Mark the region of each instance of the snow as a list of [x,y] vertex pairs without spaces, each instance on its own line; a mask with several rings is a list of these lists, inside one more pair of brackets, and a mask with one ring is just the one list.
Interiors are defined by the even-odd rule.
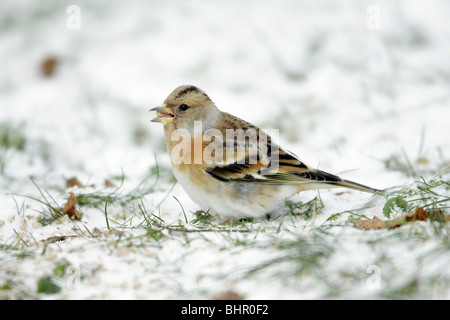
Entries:
[[[122,299],[209,299],[231,290],[246,299],[294,299],[325,298],[332,294],[339,298],[384,298],[386,293],[419,280],[418,298],[450,298],[448,249],[434,232],[434,225],[422,222],[396,230],[362,231],[347,223],[348,211],[384,219],[382,212],[386,199],[357,192],[320,191],[325,209],[310,220],[300,215],[250,222],[246,227],[235,227],[235,231],[183,233],[162,228],[163,239],[155,240],[141,226],[145,219],[139,206],[164,219],[166,227],[186,223],[182,208],[190,222],[198,209],[179,185],[172,186],[162,127],[149,121],[154,115],[147,110],[160,104],[177,85],[192,84],[205,90],[219,108],[267,129],[280,129],[279,142],[310,165],[378,189],[413,185],[414,177],[402,170],[395,170],[392,160],[409,158],[418,173],[429,181],[449,164],[450,74],[450,33],[448,1],[346,1],[339,4],[333,1],[202,1],[77,1],[80,12],[80,29],[67,28],[69,1],[48,1],[1,1],[0,10],[0,123],[20,127],[26,140],[25,150],[0,149],[0,227],[0,286],[10,282],[12,290],[0,290],[1,298]],[[117,195],[126,195],[139,185],[149,188],[157,179],[149,173],[157,159],[162,173],[151,194],[122,206],[111,204],[108,211],[111,227],[124,233],[109,232],[103,208],[82,207],[82,221],[63,220],[44,225],[38,222],[45,208],[43,197],[62,206],[70,193],[108,194],[114,190],[103,185],[106,178],[119,187],[122,173],[125,179]],[[295,261],[283,261],[254,273],[249,270],[286,253],[275,244],[300,239],[314,250],[331,250],[317,274],[306,271],[292,277]],[[74,272],[58,280],[62,292],[51,295],[36,293],[37,280],[52,273],[57,261],[69,260]],[[41,62],[52,55],[59,60],[54,74],[46,79],[40,72]],[[381,269],[380,289],[368,286],[372,264]],[[380,11],[379,28],[367,25],[371,6]],[[65,189],[65,179],[75,176],[87,187]],[[294,196],[291,200],[307,202],[318,195],[314,190]],[[70,236],[61,242],[45,241],[53,236]],[[14,252],[22,252],[28,258],[18,258]],[[342,212],[335,222],[329,217]],[[448,236],[448,226],[440,233]]]

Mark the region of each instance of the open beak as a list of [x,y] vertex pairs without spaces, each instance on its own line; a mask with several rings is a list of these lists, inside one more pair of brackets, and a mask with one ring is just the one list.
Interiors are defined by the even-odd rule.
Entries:
[[157,117],[151,120],[151,122],[163,123],[164,124],[171,123],[173,122],[175,118],[175,114],[173,114],[171,109],[169,108],[164,104],[162,106],[156,107],[149,110],[150,111],[156,111],[157,113]]

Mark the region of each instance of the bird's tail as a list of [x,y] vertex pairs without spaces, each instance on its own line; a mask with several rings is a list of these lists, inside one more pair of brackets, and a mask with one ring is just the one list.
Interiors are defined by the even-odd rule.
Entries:
[[315,182],[323,183],[325,188],[328,187],[344,187],[356,190],[370,193],[374,194],[382,192],[381,190],[375,189],[355,182],[343,179],[338,176],[320,170],[316,170],[313,172]]

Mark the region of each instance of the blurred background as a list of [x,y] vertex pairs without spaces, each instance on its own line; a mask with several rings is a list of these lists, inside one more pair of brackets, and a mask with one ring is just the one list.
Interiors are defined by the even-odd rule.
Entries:
[[[401,214],[399,202],[422,203],[419,188],[431,180],[429,199],[448,210],[450,151],[450,1],[390,0],[307,1],[219,0],[122,1],[0,0],[0,298],[212,298],[224,292],[244,299],[343,298],[403,298],[449,298],[448,227],[425,222],[379,233],[354,228],[353,220],[360,217],[387,219],[389,214]],[[183,84],[197,85],[222,109],[266,129],[279,129],[278,142],[310,165],[378,189],[407,185],[398,197],[371,196],[357,192],[325,191],[300,193],[279,207],[284,219],[242,223],[243,233],[231,232],[235,226],[217,225],[221,232],[184,233],[162,228],[160,224],[182,228],[210,227],[192,213],[199,209],[173,180],[161,125],[149,121],[156,115],[148,110],[161,104],[174,88]],[[80,291],[64,286],[56,272],[70,265],[79,269]],[[69,201],[69,192],[76,193],[82,218],[78,220],[56,215]],[[368,285],[375,265],[381,273],[381,290],[374,290]],[[59,290],[40,288],[40,284],[59,283],[60,295],[49,296]],[[272,263],[273,269],[254,273],[245,270],[271,265],[271,260],[288,263]]]
[[[308,163],[333,171],[359,169],[363,182],[377,178],[380,169],[392,168],[403,149],[417,163],[436,170],[444,165],[448,156],[448,132],[450,84],[450,35],[448,15],[450,8],[448,1],[293,1],[169,1],[5,1],[0,2],[0,167],[3,187],[20,188],[29,175],[46,179],[75,175],[100,178],[120,174],[122,169],[129,176],[138,178],[154,164],[156,153],[163,163],[167,161],[161,127],[149,121],[154,115],[147,110],[160,104],[175,87],[182,84],[193,84],[205,90],[222,111],[233,113],[261,127],[280,129],[281,142]],[[395,173],[374,184],[378,187],[409,180],[408,176]]]

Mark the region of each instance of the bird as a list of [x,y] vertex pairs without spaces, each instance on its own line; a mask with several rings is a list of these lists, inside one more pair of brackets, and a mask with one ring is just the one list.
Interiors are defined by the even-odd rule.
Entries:
[[382,191],[345,179],[336,175],[308,166],[294,154],[282,148],[266,133],[254,125],[231,114],[221,111],[205,92],[193,85],[181,85],[171,92],[162,105],[151,109],[157,113],[157,117],[153,118],[150,122],[163,123],[166,145],[169,153],[174,176],[188,195],[203,211],[221,218],[236,220],[269,216],[288,198],[300,192],[313,189],[343,187],[374,194]]

